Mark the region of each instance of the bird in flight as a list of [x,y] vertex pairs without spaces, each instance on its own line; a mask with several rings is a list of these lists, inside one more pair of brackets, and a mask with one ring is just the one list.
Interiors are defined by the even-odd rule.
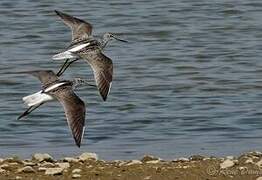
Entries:
[[95,79],[96,85],[98,89],[103,100],[106,101],[108,95],[110,90],[113,78],[113,65],[112,60],[108,57],[102,52],[105,47],[109,41],[115,39],[123,42],[127,42],[127,41],[120,39],[112,33],[105,33],[101,42],[93,38],[92,33],[92,25],[85,21],[67,14],[59,11],[55,11],[57,15],[61,18],[64,23],[71,28],[72,34],[72,39],[71,43],[67,49],[64,52],[57,54],[52,57],[55,60],[66,60],[62,67],[58,73],[59,76],[74,62],[81,58],[85,60],[91,67],[93,71]]
[[79,85],[78,80],[75,81],[61,80],[58,77],[53,71],[49,70],[41,70],[37,71],[33,71],[21,72],[24,73],[31,74],[39,79],[42,84],[42,90],[30,95],[23,97],[23,101],[29,108],[17,118],[20,119],[25,116],[26,116],[41,105],[50,101],[58,100],[63,107],[67,121],[72,133],[74,139],[77,146],[80,147],[84,132],[85,126],[85,115],[86,111],[85,108],[85,104],[74,92],[74,88]]

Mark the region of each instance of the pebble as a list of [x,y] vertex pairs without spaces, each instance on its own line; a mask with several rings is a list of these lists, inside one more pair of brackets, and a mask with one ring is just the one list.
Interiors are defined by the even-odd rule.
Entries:
[[14,168],[10,167],[10,165],[8,164],[2,164],[0,167],[0,169],[4,169],[4,170],[8,171]]
[[88,166],[85,167],[87,168],[92,168],[93,166],[92,165],[88,165]]
[[155,160],[159,160],[160,159],[151,155],[145,155],[142,159],[141,161],[144,162]]
[[262,159],[260,160],[255,164],[260,167],[262,164]]
[[143,163],[139,160],[131,160],[130,162],[125,164],[127,166],[134,165],[141,164]]
[[122,160],[114,160],[111,162],[116,163],[120,163],[124,161]]
[[30,166],[26,166],[17,170],[18,173],[24,172],[25,173],[33,173],[36,171]]
[[62,175],[63,171],[63,169],[61,168],[47,168],[45,172],[46,175]]
[[38,165],[41,167],[54,167],[55,165],[53,163],[49,162],[44,162]]
[[45,167],[40,167],[39,166],[38,171],[46,171],[47,168]]
[[180,157],[182,158],[175,159],[174,161],[179,162],[185,162],[189,161],[189,159],[184,157]]
[[224,169],[234,166],[235,163],[233,163],[235,162],[229,159],[226,159],[225,161],[220,164],[220,168],[223,169]]
[[58,163],[54,164],[56,165],[63,169],[66,169],[70,167],[70,164],[67,162],[63,162],[65,163]]
[[16,162],[11,162],[13,163],[9,163],[9,165],[14,166],[19,164]]
[[1,164],[4,160],[5,159],[0,158],[0,162]]
[[74,178],[80,178],[82,176],[79,174],[73,174],[72,177],[72,178],[76,179]]
[[37,164],[33,162],[22,161],[23,165],[26,166],[35,166]]
[[233,160],[234,158],[234,156],[226,156],[226,159]]
[[54,161],[53,157],[46,153],[40,154],[42,153],[37,153],[33,155],[32,158],[32,159],[37,161],[40,162],[46,161],[49,162],[53,162]]
[[122,166],[128,163],[125,161],[123,161],[121,162],[117,165]]
[[206,157],[199,155],[193,155],[189,157],[190,160],[195,161],[199,161],[204,159]]
[[15,179],[18,180],[22,179],[22,177],[20,176],[16,176]]
[[1,168],[5,169],[9,167],[9,165],[7,164],[2,164],[0,167]]
[[0,173],[5,173],[7,171],[5,170],[0,168]]
[[249,152],[245,154],[250,155],[260,157],[262,154],[262,152],[254,151],[253,152]]
[[65,162],[75,162],[73,163],[80,161],[78,159],[70,157],[66,157],[62,160]]
[[150,180],[151,178],[151,176],[148,176],[143,179],[145,180]]
[[145,163],[150,164],[156,164],[160,162],[160,160],[150,160],[152,161],[148,161]]
[[242,166],[238,168],[240,171],[249,169],[246,167],[242,167]]
[[79,169],[75,169],[71,172],[74,173],[79,173],[83,170]]
[[259,177],[255,180],[262,180],[262,175],[261,177]]
[[98,160],[98,158],[97,154],[93,153],[84,153],[80,155],[79,158],[81,161],[84,161],[92,159],[93,160]]
[[245,162],[246,164],[250,163],[253,164],[254,163],[252,158],[248,158]]

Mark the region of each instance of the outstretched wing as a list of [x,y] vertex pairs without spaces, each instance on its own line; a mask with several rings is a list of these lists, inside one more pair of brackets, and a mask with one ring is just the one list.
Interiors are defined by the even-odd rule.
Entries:
[[64,88],[56,91],[52,93],[53,97],[54,95],[62,105],[64,109],[68,124],[71,130],[74,139],[77,146],[80,147],[82,138],[84,133],[85,119],[85,105],[83,101],[74,93],[71,87],[66,87]]
[[87,37],[91,36],[92,30],[92,25],[89,23],[85,21],[72,16],[65,13],[63,13],[59,11],[55,10],[56,14],[62,19],[65,24],[71,28],[72,34],[72,41],[80,41],[78,40],[89,38]]
[[55,73],[51,70],[38,70],[34,71],[28,71],[22,72],[20,73],[25,73],[30,74],[36,77],[40,80],[44,87],[45,86],[46,86],[53,82],[58,81],[59,79]]
[[113,65],[112,60],[99,51],[92,51],[85,54],[83,56],[88,62],[91,66],[93,70],[97,87],[104,101],[106,101],[108,95],[110,90],[113,76]]

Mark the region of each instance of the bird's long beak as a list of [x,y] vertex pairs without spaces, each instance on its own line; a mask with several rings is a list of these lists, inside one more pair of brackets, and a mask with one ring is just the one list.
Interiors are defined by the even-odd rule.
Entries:
[[115,39],[122,42],[128,43],[128,41],[126,40],[124,40],[114,36],[114,40]]

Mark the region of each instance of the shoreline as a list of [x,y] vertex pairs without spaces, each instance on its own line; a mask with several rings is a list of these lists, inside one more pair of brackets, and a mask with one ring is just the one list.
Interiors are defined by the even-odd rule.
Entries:
[[44,179],[51,180],[58,179],[101,180],[155,180],[172,180],[176,179],[187,180],[204,179],[209,180],[213,179],[224,180],[228,179],[247,180],[262,180],[262,152],[248,152],[236,157],[232,156],[220,157],[210,157],[198,155],[193,155],[187,158],[182,157],[174,160],[163,160],[157,157],[146,155],[138,160],[120,160],[106,161],[99,159],[95,153],[84,153],[76,157],[65,157],[58,160],[55,159],[48,154],[35,153],[31,159],[21,159],[18,157],[0,158],[0,179]]

